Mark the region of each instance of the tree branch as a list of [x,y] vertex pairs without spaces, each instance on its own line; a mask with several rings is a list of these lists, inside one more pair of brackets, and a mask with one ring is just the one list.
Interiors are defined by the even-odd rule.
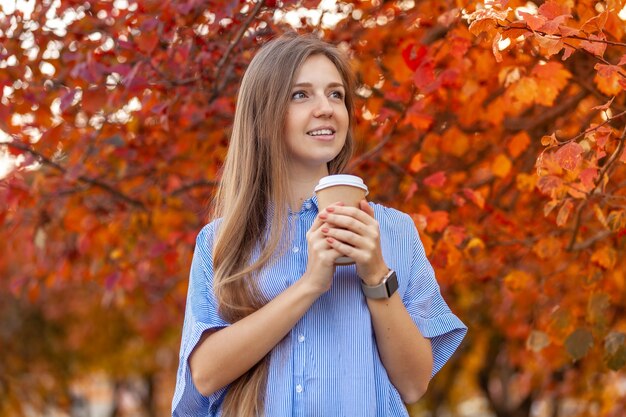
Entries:
[[[587,196],[592,195],[594,192],[602,182],[604,177],[621,155],[624,149],[624,145],[626,136],[626,126],[623,130],[617,147],[609,159],[600,171],[593,187],[587,194]],[[577,248],[576,241],[582,221],[582,212],[588,201],[586,198],[580,202],[577,208],[575,224],[571,239],[566,250],[573,251],[576,246]],[[587,247],[594,243],[595,239],[590,243],[581,246]]]
[[176,196],[184,193],[194,188],[209,187],[215,187],[220,185],[220,181],[212,180],[199,180],[182,186],[172,191],[168,196]]
[[[101,189],[111,194],[115,197],[135,207],[146,210],[144,203],[138,200],[132,198],[124,194],[120,191],[105,183],[99,180],[82,175],[76,179],[79,181]],[[14,148],[29,153],[35,157],[37,161],[51,167],[64,174],[67,174],[67,169],[34,150],[28,145],[15,140],[12,141],[0,143],[2,145]]]
[[[238,32],[230,43],[224,54],[220,59],[217,64],[214,78],[217,82],[220,78],[223,68],[235,47],[240,41],[251,23],[257,16],[262,8],[265,4],[265,0],[259,0],[255,7],[240,27]],[[212,98],[216,97],[223,86],[223,82],[219,86],[215,84],[216,86],[213,90]]]

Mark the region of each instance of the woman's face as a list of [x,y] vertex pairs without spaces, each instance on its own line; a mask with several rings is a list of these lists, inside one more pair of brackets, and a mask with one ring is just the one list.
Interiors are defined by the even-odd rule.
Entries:
[[296,74],[294,84],[292,88],[286,121],[286,129],[285,134],[290,166],[294,169],[317,170],[326,169],[326,164],[337,156],[343,147],[346,139],[349,125],[349,117],[345,102],[345,86],[339,72],[333,63],[324,55],[313,55],[306,60]]

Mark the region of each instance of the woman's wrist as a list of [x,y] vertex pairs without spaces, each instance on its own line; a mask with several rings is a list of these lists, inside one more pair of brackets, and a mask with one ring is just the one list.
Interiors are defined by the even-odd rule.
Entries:
[[363,276],[359,276],[364,283],[369,286],[375,286],[380,284],[386,275],[390,270],[390,268],[383,264],[383,266],[374,270],[372,273],[363,274]]
[[318,298],[330,288],[330,285],[324,285],[319,282],[311,277],[309,272],[305,272],[298,281],[294,284],[302,294],[305,297],[312,297],[314,300]]

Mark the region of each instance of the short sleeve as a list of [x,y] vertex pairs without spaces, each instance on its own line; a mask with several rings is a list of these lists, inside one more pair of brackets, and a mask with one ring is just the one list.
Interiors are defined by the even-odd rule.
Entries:
[[412,243],[412,257],[410,269],[410,275],[407,289],[403,297],[403,301],[410,315],[424,337],[431,338],[433,354],[433,369],[431,377],[435,375],[450,358],[462,341],[467,331],[467,327],[463,323],[450,309],[440,293],[440,288],[435,278],[434,270],[426,257],[424,249],[413,221],[409,217]]
[[198,235],[191,265],[180,351],[176,384],[172,407],[172,417],[209,416],[215,416],[227,389],[224,388],[207,397],[200,394],[193,383],[188,362],[189,357],[202,335],[206,330],[226,327],[230,324],[220,317],[213,291],[213,268],[212,251],[214,222],[204,227]]

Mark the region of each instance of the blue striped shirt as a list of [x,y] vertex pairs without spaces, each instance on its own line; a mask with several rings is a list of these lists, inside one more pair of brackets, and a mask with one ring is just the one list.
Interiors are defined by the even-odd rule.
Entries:
[[[378,353],[369,312],[354,265],[337,267],[331,289],[320,296],[284,339],[277,344],[271,352],[265,409],[267,417],[309,416],[314,417],[372,417],[409,416],[396,388],[392,385]],[[387,265],[396,271],[399,284],[399,294],[411,317],[423,335],[431,340],[434,359],[433,375],[443,366],[460,344],[467,330],[466,326],[453,314],[443,299],[412,219],[402,212],[370,202],[380,226],[382,252]],[[227,391],[227,386],[207,397],[200,394],[192,382],[188,358],[205,330],[222,328],[230,325],[218,314],[218,306],[213,294],[212,248],[216,221],[205,226],[198,235],[192,263],[172,413],[174,417],[190,417],[219,416],[221,404]],[[290,286],[305,273],[307,261],[307,247],[306,234],[318,212],[316,196],[305,201],[300,212],[290,214],[288,239],[289,249],[259,275],[261,292],[270,300]]]

